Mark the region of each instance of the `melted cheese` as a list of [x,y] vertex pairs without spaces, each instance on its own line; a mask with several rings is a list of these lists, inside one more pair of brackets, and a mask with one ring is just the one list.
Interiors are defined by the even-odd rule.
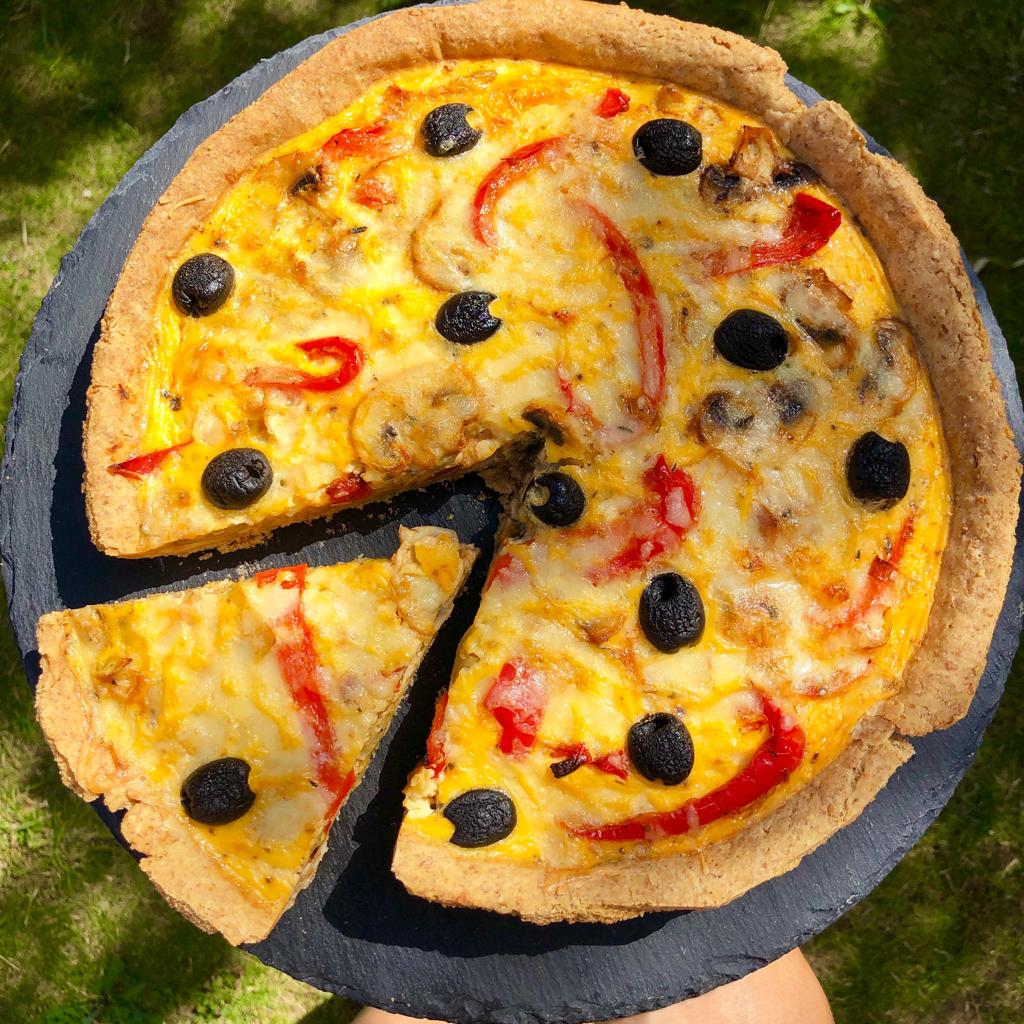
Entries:
[[[120,791],[130,777],[129,800],[142,800],[186,824],[198,842],[241,887],[279,913],[290,901],[309,861],[318,855],[333,817],[331,794],[318,784],[314,734],[282,672],[279,649],[285,638],[282,622],[298,601],[316,653],[316,682],[326,704],[341,776],[361,774],[439,620],[463,580],[462,559],[456,537],[447,531],[415,530],[394,560],[366,560],[308,571],[302,591],[280,585],[287,573],[274,580],[251,579],[66,613],[73,627],[74,671],[90,688],[95,701],[93,756],[81,782],[94,792]],[[243,758],[251,767],[249,782],[257,797],[252,810],[228,825],[209,826],[190,821],[181,809],[181,784],[193,770],[210,761],[227,756]]]
[[[653,853],[692,849],[732,834],[800,789],[846,746],[860,719],[893,692],[924,631],[946,536],[950,499],[946,457],[934,397],[906,330],[883,328],[900,314],[877,257],[840,200],[820,182],[798,188],[842,211],[841,227],[822,249],[794,266],[712,277],[708,255],[782,237],[794,191],[767,187],[719,204],[701,195],[699,174],[655,178],[634,159],[629,142],[639,125],[659,115],[686,119],[702,133],[705,165],[729,163],[747,128],[766,130],[758,119],[708,97],[656,82],[520,60],[434,64],[397,73],[318,128],[267,154],[240,180],[180,256],[215,250],[237,271],[235,294],[219,312],[196,321],[175,312],[167,283],[154,315],[159,347],[142,450],[193,440],[138,486],[152,545],[327,505],[330,482],[356,472],[376,490],[415,485],[439,472],[471,466],[530,429],[522,413],[539,410],[560,429],[544,455],[578,477],[589,499],[583,520],[567,530],[542,529],[526,515],[528,535],[505,546],[528,570],[523,579],[489,589],[463,648],[441,732],[449,763],[439,779],[424,769],[411,780],[405,827],[447,842],[446,802],[467,789],[494,786],[513,796],[520,822],[511,836],[479,856],[517,857],[569,868],[624,854],[622,847],[574,840],[560,823],[613,821],[672,808],[715,789],[739,772],[766,735],[753,717],[755,686],[772,695],[804,729],[808,750],[797,772],[756,805],[685,836],[657,841]],[[615,525],[636,505],[644,474],[659,454],[689,472],[701,495],[702,514],[683,542],[640,572],[595,584],[586,573],[615,555]],[[621,749],[630,724],[658,709],[682,715],[695,742],[695,770],[681,787],[653,785],[632,772],[624,781],[587,766],[558,781],[549,772],[555,747],[584,741],[595,754]],[[656,428],[638,422],[640,367],[635,309],[602,242],[579,212],[579,201],[593,203],[627,236],[653,286],[666,334],[666,396]],[[670,569],[689,577],[702,595],[708,624],[700,644],[672,655],[658,654],[639,631],[635,609],[649,576]],[[513,758],[497,749],[498,726],[481,702],[504,663],[522,658],[543,673],[550,696],[537,740],[529,753]],[[894,509],[878,512],[851,501],[845,478],[845,453],[867,429],[901,440],[911,453],[911,492]],[[279,366],[322,374],[325,365],[302,355],[295,342],[336,334],[361,342],[367,364],[345,390],[323,394],[255,388],[245,383],[253,369]],[[222,513],[203,502],[197,480],[212,454],[241,444],[259,447],[276,467],[272,490],[249,510]],[[779,370],[757,375],[729,364],[716,354],[711,335],[723,318],[735,308],[755,308],[778,318],[790,336],[790,354]],[[565,139],[559,153],[512,185],[501,200],[496,244],[486,248],[472,233],[474,191],[497,163],[526,143],[555,136]],[[434,330],[433,317],[449,293],[469,288],[491,291],[502,328],[484,343],[453,347]],[[484,135],[470,152],[444,161],[427,156],[416,134],[427,111],[447,101],[469,103]],[[914,529],[881,605],[840,628],[867,588],[872,561],[887,558],[911,515]],[[322,148],[337,132],[381,125],[388,152],[329,158]],[[843,344],[819,343],[808,319],[823,281],[833,290],[824,315],[842,326]],[[723,430],[701,430],[701,411],[713,396],[747,413]],[[630,96],[628,112],[602,120],[594,108],[610,86]],[[560,378],[604,427],[596,432],[568,409]],[[397,198],[376,210],[357,201],[368,179]],[[291,194],[292,182],[316,166],[321,182],[311,197]],[[798,395],[803,412],[787,424],[777,414],[786,394]]]

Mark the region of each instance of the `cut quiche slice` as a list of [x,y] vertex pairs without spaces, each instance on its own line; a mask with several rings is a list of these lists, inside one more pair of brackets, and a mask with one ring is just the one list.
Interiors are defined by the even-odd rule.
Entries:
[[424,527],[402,532],[400,548],[391,559],[366,559],[336,566],[275,568],[241,581],[218,581],[197,589],[48,614],[41,619],[37,633],[42,666],[36,701],[39,720],[56,756],[66,783],[88,800],[102,796],[110,810],[125,810],[121,832],[142,858],[142,867],[172,905],[205,930],[218,930],[232,943],[261,940],[312,877],[339,809],[360,778],[413,677],[424,652],[448,614],[475,555],[449,531]]

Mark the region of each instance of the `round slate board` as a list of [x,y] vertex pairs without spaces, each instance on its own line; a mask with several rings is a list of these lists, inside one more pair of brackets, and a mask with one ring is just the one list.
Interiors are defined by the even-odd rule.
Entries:
[[[420,756],[436,694],[447,682],[457,641],[472,619],[489,555],[498,506],[474,476],[315,524],[283,528],[261,547],[230,555],[121,562],[101,555],[89,540],[82,497],[82,427],[92,348],[105,304],[145,216],[196,145],[274,82],[349,26],[315,36],[265,61],[186,114],[129,172],[97,212],[63,262],[35,322],[17,380],[8,427],[0,497],[0,544],[11,617],[30,683],[39,676],[34,627],[42,612],[183,587],[302,560],[316,565],[393,552],[399,523],[448,525],[484,550],[469,586],[421,669],[410,700],[400,712],[363,782],[341,813],[319,872],[267,940],[250,948],[262,960],[320,988],[384,1008],[456,1022],[581,1022],[630,1015],[707,991],[764,965],[823,929],[876,886],[933,821],[969,765],[998,703],[1018,640],[1024,572],[1020,526],[1013,574],[979,690],[967,718],[951,729],[913,742],[917,753],[858,820],[786,874],[717,911],[653,915],[617,925],[529,925],[504,916],[437,906],[406,894],[387,868],[401,812],[401,785]],[[1019,448],[1024,440],[1024,417],[1012,362],[980,284],[971,276],[992,341],[994,362]],[[793,79],[789,84],[809,103],[821,97]],[[118,818],[96,807],[116,836]]]

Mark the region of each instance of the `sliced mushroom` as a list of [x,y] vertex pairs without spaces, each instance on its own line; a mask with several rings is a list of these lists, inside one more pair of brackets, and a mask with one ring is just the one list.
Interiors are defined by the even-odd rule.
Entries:
[[452,363],[434,363],[387,378],[365,396],[356,408],[353,419],[352,434],[357,454],[367,467],[382,472],[393,473],[412,468],[427,469],[446,463],[451,465],[467,446],[469,425],[476,421],[482,403],[479,391],[469,375]]
[[788,274],[780,293],[780,299],[802,330],[826,351],[826,362],[834,368],[849,361],[855,327],[847,314],[852,306],[852,299],[830,279],[822,268],[814,268],[806,272]]
[[896,415],[914,392],[920,373],[911,332],[905,324],[894,318],[883,318],[874,325],[872,358],[871,363],[861,380],[858,389],[858,394],[862,402],[878,405],[878,414],[884,417]]
[[768,128],[748,125],[743,125],[729,162],[724,165],[709,165],[702,171],[698,192],[706,201],[727,207],[754,197],[775,183],[775,176],[786,162],[781,160],[773,134]]
[[455,219],[445,214],[446,205],[440,198],[427,216],[412,232],[410,254],[414,273],[429,286],[443,291],[460,292],[469,288],[474,267],[473,243],[454,229]]
[[794,379],[786,381],[776,381],[768,387],[767,396],[777,417],[780,431],[790,440],[801,440],[807,437],[814,425],[816,419],[817,405],[815,392],[810,382],[804,379]]

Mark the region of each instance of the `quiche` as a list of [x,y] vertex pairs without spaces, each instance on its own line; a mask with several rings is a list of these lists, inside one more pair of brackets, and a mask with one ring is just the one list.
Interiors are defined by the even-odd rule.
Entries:
[[583,1],[483,0],[389,14],[332,41],[197,148],[143,227],[108,306],[94,362],[85,445],[87,508],[96,545],[114,556],[137,557],[250,544],[270,530],[478,468],[505,495],[506,515],[488,583],[407,794],[393,869],[410,891],[442,902],[501,910],[533,920],[614,920],[651,910],[716,906],[788,868],[860,813],[912,750],[905,737],[945,727],[967,712],[1009,576],[1020,469],[970,285],[949,227],[906,170],[869,150],[847,114],[830,102],[807,107],[788,89],[779,55],[719,30]]
[[395,556],[316,568],[300,565],[260,572],[248,579],[213,582],[200,588],[44,615],[37,630],[42,669],[37,695],[38,716],[68,785],[89,801],[102,796],[111,811],[123,810],[122,835],[142,857],[142,867],[171,904],[204,929],[220,931],[234,943],[261,940],[312,877],[325,850],[330,826],[367,764],[414,675],[422,655],[446,617],[475,555],[449,531],[425,527],[405,531]]

